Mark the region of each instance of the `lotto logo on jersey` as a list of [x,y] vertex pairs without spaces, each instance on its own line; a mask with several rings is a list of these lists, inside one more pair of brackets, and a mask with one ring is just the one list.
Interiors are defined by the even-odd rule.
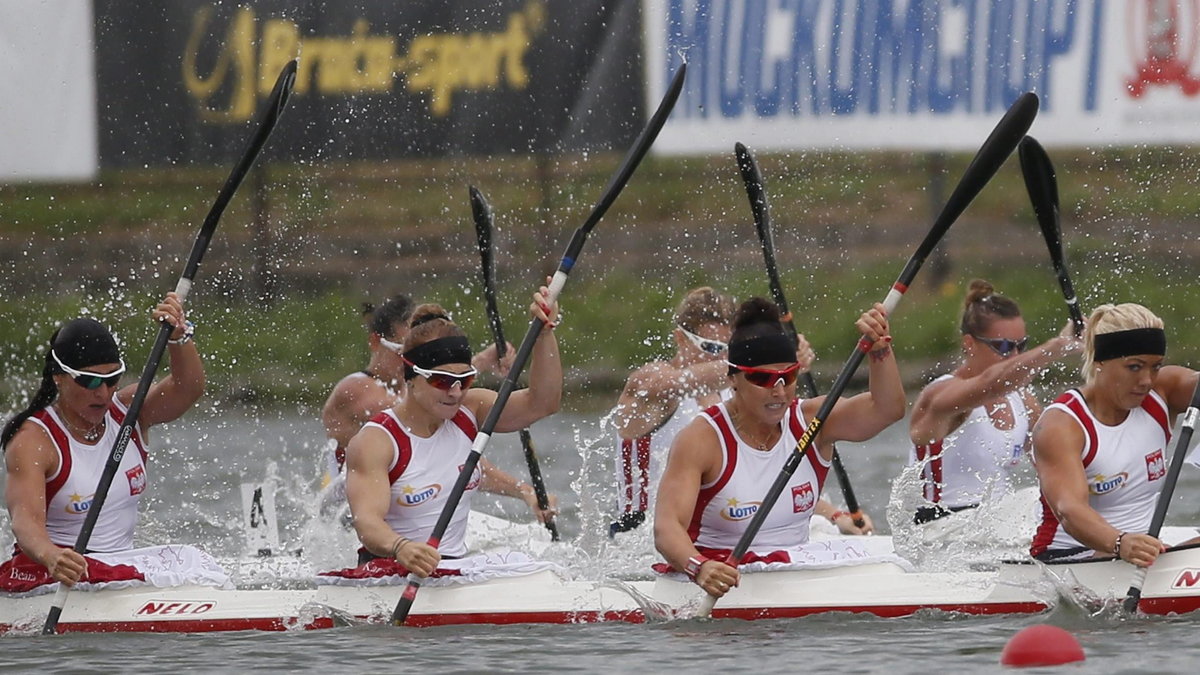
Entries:
[[1122,487],[1128,481],[1128,475],[1125,471],[1111,476],[1106,476],[1102,474],[1095,476],[1089,483],[1089,492],[1093,495],[1103,495],[1114,491]]
[[[465,488],[466,491],[477,489],[480,485],[482,481],[482,472],[477,464],[473,471],[471,478]],[[458,471],[461,472],[465,465],[465,464],[458,466]]]
[[405,485],[402,489],[401,495],[396,501],[397,504],[404,507],[410,507],[419,505],[432,499],[440,493],[441,488],[440,484],[431,484],[426,486],[417,488],[410,485]]
[[727,502],[726,506],[719,512],[719,516],[724,519],[730,521],[738,521],[745,520],[752,517],[756,513],[762,502],[741,502],[735,498],[730,498]]
[[125,472],[129,484],[130,494],[132,496],[141,494],[144,490],[146,486],[146,478],[143,466],[139,465]]
[[65,512],[72,515],[82,515],[87,513],[93,501],[94,495],[83,496],[78,494],[73,494],[69,496],[69,500],[65,508]]
[[1158,449],[1152,453],[1145,456],[1148,480],[1152,481],[1160,479],[1164,477],[1166,473],[1165,460],[1162,450]]
[[813,508],[816,500],[814,491],[811,483],[806,483],[802,485],[792,487],[792,493],[793,509],[794,513],[801,513],[809,511]]

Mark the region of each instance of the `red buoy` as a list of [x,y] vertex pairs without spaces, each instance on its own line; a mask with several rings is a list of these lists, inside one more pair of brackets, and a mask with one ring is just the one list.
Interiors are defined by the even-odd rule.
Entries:
[[1030,667],[1058,665],[1086,660],[1085,653],[1077,640],[1070,632],[1052,625],[1040,624],[1026,627],[1015,634],[1008,642],[1002,652],[1000,661],[1002,665],[1016,667]]

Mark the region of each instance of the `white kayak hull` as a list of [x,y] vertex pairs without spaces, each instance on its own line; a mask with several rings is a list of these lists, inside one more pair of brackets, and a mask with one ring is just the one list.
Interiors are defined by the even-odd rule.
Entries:
[[[853,612],[901,618],[927,609],[970,614],[1038,613],[1053,607],[1064,590],[1112,601],[1124,597],[1132,576],[1132,566],[1112,560],[1058,565],[1006,564],[991,572],[908,572],[889,562],[823,569],[745,574],[741,584],[717,603],[713,618],[765,619],[798,617],[827,612]],[[71,593],[59,625],[61,631],[206,632],[210,631],[319,629],[362,622],[387,622],[402,586],[347,587],[331,586],[292,590],[224,590],[194,586],[161,589],[147,588]],[[700,592],[694,584],[669,578],[624,583],[626,591],[589,582],[564,580],[549,570],[526,576],[496,579],[474,584],[423,587],[407,622],[413,626],[464,624],[583,623],[602,621],[644,622],[649,618],[687,618],[698,604]],[[1200,608],[1200,546],[1191,546],[1166,552],[1151,569],[1144,584],[1140,610],[1148,614],[1183,614]],[[37,633],[53,596],[48,594],[24,598],[0,598],[0,633]]]

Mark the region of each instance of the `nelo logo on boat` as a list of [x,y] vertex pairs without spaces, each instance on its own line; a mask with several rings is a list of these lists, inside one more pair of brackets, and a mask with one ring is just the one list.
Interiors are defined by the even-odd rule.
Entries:
[[441,488],[440,484],[435,483],[419,488],[415,488],[411,485],[407,485],[402,488],[402,495],[395,501],[399,506],[415,506],[423,503],[437,496],[440,492]]
[[1196,587],[1200,582],[1200,569],[1188,568],[1180,572],[1172,584],[1171,589],[1190,589]]
[[1089,492],[1094,495],[1101,495],[1106,494],[1122,487],[1128,479],[1128,475],[1125,471],[1120,473],[1109,477],[1107,477],[1102,474],[1096,476],[1089,484]]
[[1166,473],[1165,461],[1162,449],[1158,449],[1152,453],[1145,456],[1148,480],[1152,481],[1160,479],[1164,477]]
[[213,609],[216,603],[212,601],[204,601],[174,602],[162,600],[149,600],[135,612],[135,616],[149,615],[160,616],[171,616],[203,614]]
[[816,501],[814,491],[811,483],[807,482],[799,486],[793,486],[791,491],[792,493],[793,509],[794,513],[801,513],[806,512],[812,509]]
[[757,511],[761,505],[761,501],[749,502],[741,502],[735,498],[730,498],[726,506],[719,513],[721,518],[731,521],[739,521],[747,519],[753,516]]

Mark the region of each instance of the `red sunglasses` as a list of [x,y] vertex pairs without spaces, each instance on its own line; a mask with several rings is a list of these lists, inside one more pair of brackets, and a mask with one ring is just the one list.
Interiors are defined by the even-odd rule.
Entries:
[[469,389],[473,383],[478,373],[474,367],[463,373],[454,373],[446,371],[427,369],[418,366],[407,359],[403,359],[405,363],[421,376],[432,386],[440,390],[449,391],[457,384],[463,390]]
[[747,381],[757,386],[765,388],[772,388],[781,383],[786,387],[795,383],[799,375],[800,365],[798,362],[787,368],[780,370],[766,369],[739,365],[730,363],[729,365],[741,372]]

